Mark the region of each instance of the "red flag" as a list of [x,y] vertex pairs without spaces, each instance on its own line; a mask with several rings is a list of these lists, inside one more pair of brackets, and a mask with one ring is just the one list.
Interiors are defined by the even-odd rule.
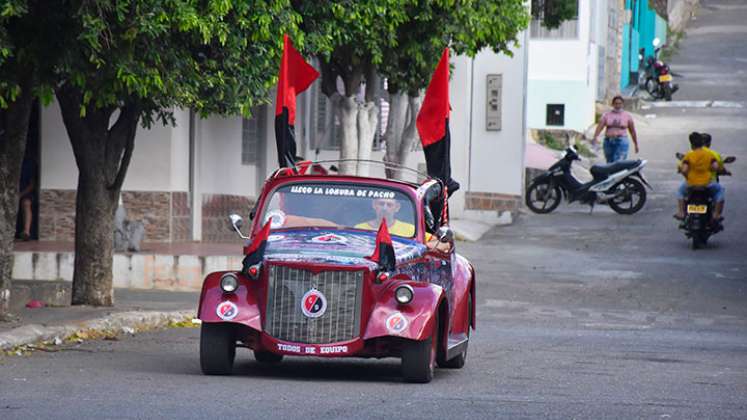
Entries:
[[270,231],[272,219],[269,219],[266,223],[253,239],[249,246],[244,247],[244,254],[246,255],[243,261],[243,265],[244,269],[247,269],[253,265],[260,263],[262,261]]
[[386,271],[392,271],[395,269],[396,259],[391,237],[389,233],[385,218],[383,218],[381,224],[377,233],[374,254],[369,257],[369,259],[377,263]]
[[445,122],[449,117],[449,49],[445,48],[427,89],[423,103],[416,120],[417,129],[424,147],[440,141],[445,135]]
[[[427,89],[424,101],[416,120],[416,124],[425,155],[428,175],[441,180],[447,189],[449,197],[459,188],[459,183],[451,178],[450,155],[450,141],[449,118],[450,111],[449,96],[449,49],[445,48]],[[446,211],[444,206],[443,220],[447,219]]]
[[285,33],[284,38],[284,48],[280,66],[276,101],[275,124],[276,142],[280,167],[295,166],[296,146],[294,132],[294,128],[296,112],[296,96],[307,89],[320,74],[312,66],[307,63],[303,57],[293,46],[289,37]]

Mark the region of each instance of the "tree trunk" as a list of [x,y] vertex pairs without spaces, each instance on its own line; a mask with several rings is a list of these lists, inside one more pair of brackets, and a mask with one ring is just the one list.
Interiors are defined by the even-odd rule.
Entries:
[[[390,105],[387,128],[385,135],[386,143],[386,150],[385,161],[397,165],[404,165],[406,162],[414,143],[418,139],[415,121],[423,100],[422,95],[416,96],[411,96],[404,93],[398,92],[396,93],[390,93]],[[402,170],[395,167],[387,168],[387,177],[395,179],[403,179],[403,175]]]
[[75,87],[62,86],[55,92],[60,104],[66,129],[72,145],[79,173],[76,203],[75,259],[72,290],[72,305],[112,306],[114,302],[113,293],[113,241],[114,217],[121,189],[134,147],[134,139],[140,115],[140,108],[135,102],[127,102],[120,109],[115,123],[109,129],[109,123],[115,108],[88,110],[85,117],[80,117],[82,95]]
[[[340,160],[352,160],[358,158],[358,141],[357,126],[358,108],[354,97],[347,96],[343,96],[340,101],[341,140]],[[341,162],[340,169],[341,174],[355,175],[357,171],[357,165],[353,162]]]
[[9,314],[13,259],[14,240],[18,207],[18,192],[21,167],[25,152],[27,140],[27,135],[33,101],[33,95],[31,91],[31,76],[25,81],[21,83],[21,92],[14,102],[8,104],[7,108],[0,111],[0,320],[6,319]]
[[[362,160],[371,160],[373,142],[378,124],[378,106],[372,101],[368,101],[358,105],[357,126],[357,130],[358,152],[357,159]],[[357,171],[357,176],[370,176],[371,164],[367,162],[360,162]]]

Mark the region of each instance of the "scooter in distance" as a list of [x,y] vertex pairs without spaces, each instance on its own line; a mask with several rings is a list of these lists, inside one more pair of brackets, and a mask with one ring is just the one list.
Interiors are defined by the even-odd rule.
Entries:
[[[654,38],[653,44],[655,48],[654,55],[645,59],[645,69],[639,65],[639,87],[643,88],[656,100],[663,99],[667,101],[672,101],[672,95],[678,90],[679,86],[673,83],[673,75],[669,66],[659,59],[659,53],[662,47],[659,46],[660,42],[658,38]],[[639,54],[639,60],[642,64],[644,51],[642,48]]]
[[607,204],[616,212],[620,214],[633,214],[639,211],[644,205],[646,201],[646,187],[652,188],[644,178],[641,171],[646,164],[647,160],[626,160],[604,165],[593,165],[590,170],[593,178],[590,182],[582,183],[573,176],[571,169],[574,161],[581,160],[575,147],[571,146],[564,152],[559,161],[554,164],[544,173],[533,179],[526,192],[525,202],[528,208],[532,211],[540,214],[549,213],[556,209],[564,196],[570,204],[575,201],[589,205],[593,208],[594,204]]

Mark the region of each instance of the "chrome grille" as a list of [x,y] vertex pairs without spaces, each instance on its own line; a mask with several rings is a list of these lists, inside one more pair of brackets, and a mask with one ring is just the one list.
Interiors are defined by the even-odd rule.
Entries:
[[[360,336],[360,313],[363,276],[363,271],[324,271],[314,275],[311,271],[281,266],[269,265],[268,300],[264,330],[273,337],[287,341],[301,343],[330,343],[346,341]],[[323,315],[317,318],[310,318],[304,315],[301,307],[304,294],[315,287],[326,297],[327,307]]]

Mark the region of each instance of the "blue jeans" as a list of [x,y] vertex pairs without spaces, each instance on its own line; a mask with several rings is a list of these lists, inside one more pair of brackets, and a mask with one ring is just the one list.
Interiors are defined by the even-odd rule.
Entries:
[[610,163],[627,159],[629,144],[628,139],[625,135],[620,137],[605,137],[603,144],[603,150],[607,163]]
[[[724,201],[725,197],[725,189],[718,182],[712,182],[707,185],[707,188],[712,197],[714,202],[720,202]],[[678,189],[677,194],[677,199],[683,200],[686,198],[687,182],[683,181]]]

